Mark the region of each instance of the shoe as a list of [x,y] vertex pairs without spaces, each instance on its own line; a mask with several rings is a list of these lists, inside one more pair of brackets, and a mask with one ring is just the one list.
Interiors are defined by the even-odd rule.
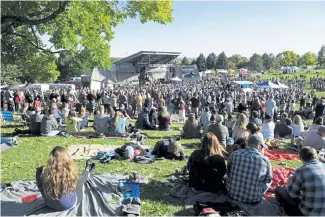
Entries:
[[89,171],[90,173],[94,173],[95,167],[96,169],[96,164],[94,163],[93,162],[90,166],[90,170]]
[[85,170],[86,170],[90,171],[91,169],[92,164],[92,160],[90,159],[89,158],[86,162],[86,165]]

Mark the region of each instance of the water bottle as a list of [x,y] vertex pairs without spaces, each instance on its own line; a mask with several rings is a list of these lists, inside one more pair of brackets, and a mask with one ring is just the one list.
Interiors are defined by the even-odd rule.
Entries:
[[324,159],[325,155],[325,149],[321,149],[319,152],[318,156],[320,159]]

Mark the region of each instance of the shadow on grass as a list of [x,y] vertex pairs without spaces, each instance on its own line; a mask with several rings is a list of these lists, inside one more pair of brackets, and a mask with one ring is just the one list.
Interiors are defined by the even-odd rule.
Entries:
[[182,147],[185,149],[200,149],[201,147],[201,143],[193,143],[191,144],[182,144]]
[[167,183],[155,180],[152,180],[141,188],[141,199],[144,200],[162,202],[166,204],[173,205],[177,205],[181,206],[183,205],[182,200],[178,199],[180,198],[175,198],[170,195],[170,192],[171,186]]
[[21,123],[17,124],[18,123],[9,124],[11,123],[6,123],[6,125],[2,125],[1,128],[6,129],[8,129],[13,128],[11,129],[18,128],[24,128],[25,126],[25,125]]

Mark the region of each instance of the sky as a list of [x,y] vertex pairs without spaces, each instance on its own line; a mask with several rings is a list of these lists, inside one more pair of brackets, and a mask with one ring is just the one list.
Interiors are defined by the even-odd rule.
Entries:
[[285,50],[292,50],[299,54],[310,52],[317,53],[325,42],[325,1],[321,2],[233,2],[208,1],[179,1],[175,0],[173,7],[173,22],[166,25],[150,22],[142,25],[138,19],[128,20],[115,28],[115,37],[111,43],[111,57],[124,57],[140,51],[161,51],[182,52],[181,56],[196,57],[202,52],[205,56],[212,52],[218,54],[224,51],[227,56],[238,54],[249,57],[254,53],[264,54],[265,52],[277,54]]

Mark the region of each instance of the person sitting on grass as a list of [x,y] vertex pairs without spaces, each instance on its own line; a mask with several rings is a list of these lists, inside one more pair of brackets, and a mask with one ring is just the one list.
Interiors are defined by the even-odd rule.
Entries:
[[42,114],[41,113],[41,107],[36,107],[35,110],[36,108],[36,113],[30,117],[30,124],[29,129],[31,134],[36,135],[40,135],[41,133],[41,123],[44,115]]
[[259,136],[263,141],[264,139],[262,132],[260,131],[260,127],[258,127],[255,123],[251,122],[247,124],[247,127],[246,127],[249,132],[249,136],[254,135],[256,135]]
[[55,111],[53,108],[49,110],[49,114],[44,116],[42,119],[41,126],[41,135],[44,136],[55,136],[60,133],[59,126],[58,122],[57,121],[54,116]]
[[105,114],[105,108],[102,104],[99,108],[99,114],[95,116],[94,121],[94,129],[96,133],[96,134],[100,134],[109,135],[109,124],[111,119],[110,116]]
[[293,120],[293,122],[291,126],[293,129],[293,136],[297,137],[302,135],[301,134],[303,131],[304,133],[304,123],[300,115],[296,115]]
[[313,130],[305,132],[303,132],[303,134],[304,138],[299,137],[296,139],[297,143],[297,146],[300,148],[306,146],[310,146],[316,149],[317,150],[325,149],[325,126],[322,126],[318,128],[318,131],[313,131]]
[[227,158],[229,158],[233,152],[241,149],[245,149],[247,146],[247,139],[249,138],[238,138],[234,143],[233,145],[227,145],[226,150],[226,154]]
[[95,164],[91,160],[87,160],[85,169],[81,176],[78,179],[77,170],[75,164],[69,155],[66,149],[57,145],[50,153],[50,156],[48,160],[46,165],[41,167],[37,168],[36,173],[36,181],[39,191],[40,191],[46,205],[48,207],[56,211],[60,211],[69,210],[73,208],[81,202],[83,198],[84,189],[84,185],[93,173],[95,168]]
[[70,104],[65,103],[64,106],[65,107],[61,109],[61,122],[62,124],[66,124],[66,120],[68,117],[70,112],[69,105]]
[[172,160],[185,160],[185,156],[179,142],[180,138],[176,137],[178,138],[173,138],[162,140],[156,143],[152,152],[151,153],[152,155],[156,155],[156,157],[160,158],[164,158]]
[[252,122],[256,124],[257,126],[261,127],[262,125],[262,120],[258,118],[259,115],[257,111],[253,110],[255,111],[252,111],[252,119],[251,117],[250,122]]
[[207,133],[202,142],[202,146],[200,150],[195,150],[190,156],[188,162],[187,167],[189,171],[189,186],[196,190],[200,190],[210,192],[217,193],[225,190],[225,184],[223,179],[226,173],[226,165],[224,156],[225,150],[223,145],[219,144],[217,137],[212,133]]
[[166,107],[162,105],[160,113],[158,116],[159,126],[159,130],[164,131],[170,131],[171,120]]
[[185,139],[188,139],[199,138],[200,135],[198,122],[195,118],[195,114],[194,113],[190,113],[188,117],[188,119],[185,123],[181,131],[181,137]]
[[311,124],[308,130],[308,131],[312,130],[316,131],[320,128],[319,127],[323,126],[323,119],[320,115],[320,117],[316,118],[313,123],[314,124]]
[[61,117],[62,113],[61,112],[58,108],[56,103],[52,103],[51,107],[54,111],[54,116],[58,123],[61,124]]
[[155,126],[150,123],[149,116],[149,109],[146,107],[144,107],[142,112],[139,113],[137,119],[136,124],[135,122],[135,126],[137,129],[150,130],[155,130],[156,128],[156,126]]
[[235,141],[236,140],[239,138],[247,138],[249,136],[249,132],[247,131],[246,127],[248,123],[248,119],[246,115],[242,113],[239,113],[237,117],[237,121],[235,127],[233,128],[232,137]]
[[280,138],[284,138],[287,137],[291,138],[293,134],[293,130],[291,126],[292,122],[290,118],[289,120],[288,117],[287,113],[283,113],[281,117],[281,118],[280,122],[276,124],[274,130],[274,134],[280,137]]
[[274,133],[275,125],[271,116],[267,114],[265,114],[265,117],[264,122],[262,126],[262,133],[265,140],[274,140]]
[[157,127],[159,124],[158,117],[158,113],[156,108],[154,107],[152,107],[150,111],[149,118],[149,120],[151,124],[153,127]]
[[292,177],[288,181],[287,187],[276,187],[275,192],[276,198],[283,207],[285,212],[290,216],[325,216],[325,164],[320,162],[318,159],[317,153],[315,149],[309,146],[305,146],[300,150],[299,154],[300,158],[304,165],[296,169]]
[[222,125],[224,119],[222,115],[221,114],[217,114],[216,116],[215,114],[216,122],[211,124],[208,129],[208,132],[210,132],[214,134],[217,138],[220,143],[221,144],[225,147],[226,147],[226,143],[229,136],[228,129],[226,126]]
[[74,135],[79,133],[81,129],[80,128],[80,127],[82,120],[81,118],[77,117],[77,115],[75,111],[71,111],[69,116],[66,121],[66,132],[71,135]]
[[127,127],[126,121],[123,114],[121,112],[117,111],[114,116],[111,122],[110,129],[110,136],[125,136],[126,134],[126,125]]
[[272,167],[270,162],[268,158],[264,156],[264,149],[267,149],[267,147],[259,136],[255,135],[251,135],[248,139],[247,148],[234,151],[231,155],[228,161],[227,168],[227,174],[228,176],[226,186],[228,193],[229,197],[234,200],[240,202],[245,203],[256,204],[262,201],[265,193],[268,189],[271,184],[272,180]]
[[80,114],[79,113],[79,118],[81,118],[81,122],[79,123],[80,127],[79,125],[80,130],[82,130],[86,128],[87,126],[88,128],[88,116],[86,112],[86,108],[85,107],[81,107]]

